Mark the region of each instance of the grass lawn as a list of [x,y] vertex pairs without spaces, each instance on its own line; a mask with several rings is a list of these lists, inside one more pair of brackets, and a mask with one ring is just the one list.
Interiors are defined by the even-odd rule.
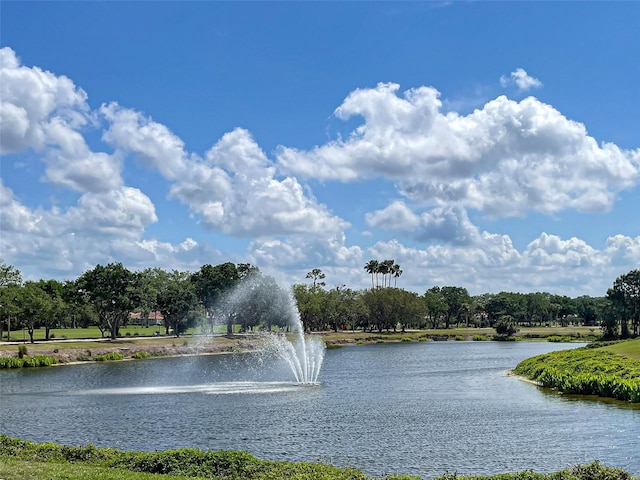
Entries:
[[[356,331],[322,332],[323,339],[328,343],[352,340],[357,342],[377,338],[387,341],[417,341],[428,337],[437,336],[472,338],[476,336],[483,336],[490,340],[496,334],[495,329],[491,328],[463,328],[411,330],[404,332],[368,332]],[[565,327],[556,326],[552,327],[524,327],[514,336],[524,339],[542,339],[553,336],[570,337],[574,340],[579,340],[583,338],[587,341],[599,337],[601,333],[598,327],[571,326]]]
[[0,463],[0,478],[8,480],[124,480],[187,480],[198,480],[197,478],[172,475],[151,474],[111,468],[77,464],[27,461],[4,457]]
[[607,350],[617,354],[638,359],[640,359],[640,338],[621,342],[611,345],[602,348],[602,350]]

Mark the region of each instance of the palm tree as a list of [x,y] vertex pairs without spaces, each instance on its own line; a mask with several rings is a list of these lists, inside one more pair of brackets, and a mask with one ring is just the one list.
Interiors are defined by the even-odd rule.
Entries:
[[380,263],[379,271],[383,276],[383,287],[389,286],[391,282],[387,279],[387,275],[392,274],[391,270],[395,262],[393,259],[388,259]]
[[394,280],[394,289],[397,285],[397,280],[401,275],[403,272],[401,269],[399,264],[394,264],[391,269],[391,273],[393,274]]
[[367,263],[364,268],[371,276],[372,286],[373,289],[374,285],[374,275],[375,273],[377,279],[377,275],[379,272],[379,265],[380,265],[378,261],[373,259],[368,262]]

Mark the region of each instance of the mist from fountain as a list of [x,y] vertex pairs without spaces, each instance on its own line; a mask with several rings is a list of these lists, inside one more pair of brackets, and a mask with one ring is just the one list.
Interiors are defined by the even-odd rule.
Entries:
[[[287,318],[287,324],[292,327],[294,339],[290,340],[285,333],[264,332],[263,336],[265,347],[266,356],[274,356],[284,361],[293,375],[297,384],[306,386],[317,385],[325,353],[325,346],[319,336],[309,336],[305,334],[295,300],[291,292],[283,289],[279,292],[271,291],[267,298],[278,304],[279,308]],[[224,303],[228,310],[225,314],[242,309],[237,307],[245,302],[251,302],[251,294],[256,286],[255,279],[246,279],[225,297]],[[277,298],[279,293],[286,295],[286,304],[278,302],[282,297]],[[251,305],[255,308],[259,307]]]
[[313,385],[318,383],[318,378],[322,365],[324,359],[325,347],[320,338],[316,336],[305,336],[303,327],[301,322],[298,318],[294,326],[296,330],[296,339],[292,342],[283,334],[276,334],[270,333],[265,337],[268,345],[274,349],[276,355],[287,363],[298,384],[303,385]]

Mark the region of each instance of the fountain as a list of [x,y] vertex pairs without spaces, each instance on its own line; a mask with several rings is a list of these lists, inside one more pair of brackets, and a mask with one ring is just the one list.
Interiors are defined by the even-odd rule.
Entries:
[[270,333],[265,336],[267,345],[272,348],[276,356],[284,360],[289,367],[299,385],[316,385],[319,373],[323,362],[325,347],[321,340],[317,337],[305,337],[303,326],[298,318],[296,324],[296,339],[293,343],[284,335]]
[[[260,317],[263,321],[266,316],[271,315],[272,321],[274,311],[280,316],[287,318],[287,324],[293,327],[295,338],[292,342],[284,333],[276,333],[269,331],[262,334],[265,347],[265,355],[275,357],[284,360],[294,377],[297,385],[304,386],[318,385],[318,378],[324,358],[325,347],[321,339],[317,336],[306,336],[304,330],[295,301],[291,293],[279,287],[271,277],[265,277],[258,274],[245,279],[233,290],[229,292],[221,303],[224,310],[221,314],[223,318],[230,315],[236,318],[241,318],[245,315]],[[264,316],[259,312],[268,312]]]

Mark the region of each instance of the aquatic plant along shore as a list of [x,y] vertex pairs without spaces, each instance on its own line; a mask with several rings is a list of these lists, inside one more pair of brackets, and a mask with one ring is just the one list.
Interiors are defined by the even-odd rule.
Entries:
[[[516,375],[520,375],[536,382],[543,387],[552,388],[567,394],[594,395],[613,398],[634,403],[640,403],[640,359],[632,356],[615,353],[606,347],[598,348],[582,348],[571,350],[553,352],[537,356],[520,362],[513,371]],[[625,342],[625,351],[633,352],[640,351],[640,339]]]

